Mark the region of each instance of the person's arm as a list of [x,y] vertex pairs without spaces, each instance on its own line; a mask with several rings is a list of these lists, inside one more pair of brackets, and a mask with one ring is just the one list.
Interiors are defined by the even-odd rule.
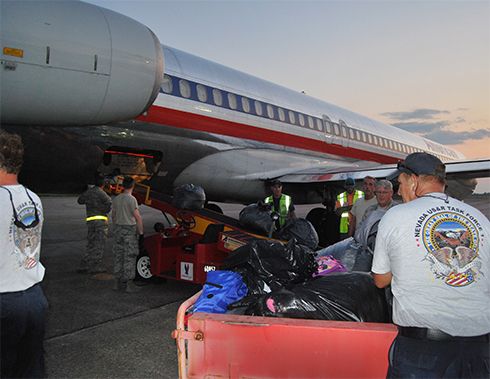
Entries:
[[348,232],[347,236],[349,237],[353,236],[356,228],[356,217],[354,214],[350,213],[351,216],[349,225]]
[[85,193],[84,193],[80,196],[79,196],[77,200],[78,204],[82,205],[86,204],[86,200]]
[[389,272],[385,274],[373,274],[375,283],[378,288],[383,288],[387,286],[391,283],[392,278],[392,274],[393,273]]
[[295,208],[295,207],[292,201],[291,202],[291,203],[288,210],[289,212],[289,218],[294,218],[296,217]]
[[135,209],[133,212],[133,216],[135,217],[136,221],[137,228],[138,232],[139,235],[143,235],[144,233],[142,218],[138,209]]

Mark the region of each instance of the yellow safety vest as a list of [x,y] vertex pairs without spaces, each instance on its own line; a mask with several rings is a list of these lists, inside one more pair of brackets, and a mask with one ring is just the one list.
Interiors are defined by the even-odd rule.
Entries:
[[[349,212],[345,212],[341,214],[340,227],[340,233],[348,233],[349,223],[349,219],[350,215]],[[348,205],[347,194],[348,193],[344,192],[339,195],[338,195],[337,199],[339,202],[341,207]],[[364,196],[364,192],[357,190],[355,190],[353,200],[353,205],[357,199]]]
[[[289,211],[289,207],[291,203],[291,197],[287,195],[283,194],[282,193],[279,203],[279,210],[274,209],[274,211],[278,212],[279,214],[279,222],[281,229],[284,224],[288,218]],[[271,196],[265,199],[264,202],[265,203],[273,202],[273,197],[271,194]]]

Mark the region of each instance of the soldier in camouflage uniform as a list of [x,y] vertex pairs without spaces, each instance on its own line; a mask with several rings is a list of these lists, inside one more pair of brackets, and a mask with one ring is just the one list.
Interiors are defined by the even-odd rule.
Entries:
[[87,238],[87,244],[82,256],[80,264],[77,270],[80,273],[88,272],[90,269],[91,274],[106,272],[106,268],[101,265],[101,261],[103,256],[108,233],[108,221],[107,214],[111,211],[112,203],[111,199],[103,190],[105,182],[104,177],[101,175],[96,178],[94,187],[88,189],[78,199],[78,203],[86,205],[86,219],[88,231]]
[[113,248],[113,252],[115,257],[114,266],[114,271],[115,283],[113,289],[117,291],[123,289],[123,278],[127,280],[126,288],[126,292],[136,292],[142,289],[134,284],[136,258],[139,252],[138,235],[140,242],[143,238],[143,224],[141,216],[139,212],[137,200],[132,194],[134,186],[134,179],[130,177],[125,177],[123,181],[124,192],[114,198],[113,204],[112,217],[114,228],[114,235],[115,239]]

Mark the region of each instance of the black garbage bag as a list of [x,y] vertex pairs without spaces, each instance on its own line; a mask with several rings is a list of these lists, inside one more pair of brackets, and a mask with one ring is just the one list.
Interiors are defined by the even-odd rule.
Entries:
[[283,226],[280,231],[280,238],[288,242],[291,238],[295,238],[298,244],[306,246],[313,250],[317,249],[319,242],[319,238],[317,233],[315,229],[311,223],[307,220],[303,218],[298,218],[294,217],[287,220]]
[[248,288],[250,293],[260,294],[270,292],[270,290],[302,282],[312,277],[313,273],[317,273],[318,267],[314,254],[307,248],[296,244],[293,238],[286,245],[278,241],[256,240],[231,252],[225,260],[221,269],[233,271],[241,275]]
[[363,272],[340,272],[317,277],[288,289],[280,288],[266,294],[247,296],[241,300],[228,306],[228,309],[247,307],[244,312],[247,315],[273,317],[295,318],[325,320],[367,322],[389,322],[389,316],[384,291],[377,288],[371,275]]
[[172,205],[177,208],[181,209],[192,210],[199,210],[203,209],[206,200],[205,193],[202,187],[191,184],[186,184],[175,188],[173,192],[173,196]]
[[271,218],[271,213],[272,203],[265,204],[261,201],[257,202],[259,203],[249,205],[242,210],[239,215],[239,222],[242,227],[267,235],[269,234],[271,227],[273,222]]

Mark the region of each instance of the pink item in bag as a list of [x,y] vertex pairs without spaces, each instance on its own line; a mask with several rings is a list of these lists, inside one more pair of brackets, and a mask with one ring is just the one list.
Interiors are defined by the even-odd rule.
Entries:
[[331,255],[326,255],[328,256],[318,257],[316,259],[319,267],[318,268],[318,273],[313,274],[313,277],[324,275],[334,272],[338,272],[347,271],[345,267]]

